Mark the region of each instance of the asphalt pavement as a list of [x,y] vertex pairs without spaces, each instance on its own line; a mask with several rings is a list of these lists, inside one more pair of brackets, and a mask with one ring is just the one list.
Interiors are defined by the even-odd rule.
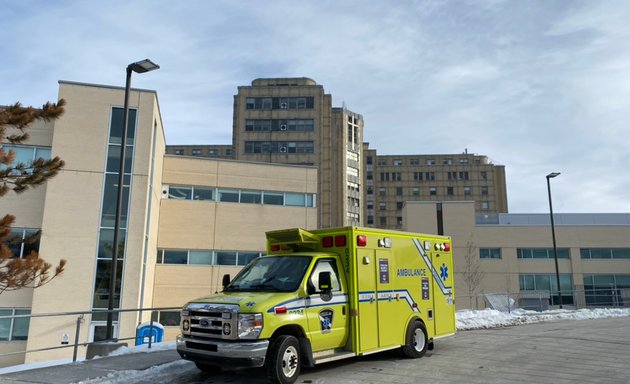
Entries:
[[[302,371],[297,383],[331,383],[354,384],[381,383],[446,383],[450,384],[481,383],[617,383],[630,384],[630,317],[587,320],[568,320],[481,330],[463,331],[452,337],[436,340],[435,348],[420,359],[405,359],[395,350],[322,365]],[[107,376],[120,371],[142,371],[154,366],[170,363],[180,359],[174,350],[108,357],[66,365],[0,375],[0,383],[17,384],[107,382]],[[213,376],[199,372],[192,363],[183,363],[172,369],[165,369],[154,376],[141,374],[130,377],[129,383],[199,384],[218,383],[266,383],[263,369],[230,371]]]

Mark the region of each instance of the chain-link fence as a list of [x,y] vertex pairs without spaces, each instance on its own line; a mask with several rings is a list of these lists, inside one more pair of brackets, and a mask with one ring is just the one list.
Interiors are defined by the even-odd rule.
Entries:
[[456,295],[456,305],[458,309],[478,309],[492,308],[507,312],[517,308],[539,311],[559,308],[561,304],[563,309],[576,309],[605,307],[609,308],[630,307],[630,289],[624,288],[611,287],[598,289],[578,289],[570,291],[562,291],[561,297],[558,292],[544,291],[523,291],[516,293],[505,292],[491,293],[485,293],[474,295]]

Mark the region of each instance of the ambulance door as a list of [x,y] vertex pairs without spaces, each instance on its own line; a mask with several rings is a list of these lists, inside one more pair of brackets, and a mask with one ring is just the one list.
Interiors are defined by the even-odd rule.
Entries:
[[[341,283],[335,259],[320,259],[313,269],[308,281],[309,296],[306,301],[306,312],[312,349],[314,352],[329,349],[339,348],[345,345],[348,334],[348,301],[347,290]],[[324,297],[317,290],[319,283],[319,272],[330,272],[332,284],[332,297]]]
[[378,322],[376,280],[377,282],[375,251],[360,248],[357,252],[357,271],[358,301],[358,322],[359,326],[357,331],[358,347],[358,352],[366,352],[378,348]]
[[403,318],[400,305],[402,304],[393,287],[395,283],[393,280],[396,276],[392,276],[391,271],[395,271],[395,267],[393,264],[392,252],[389,250],[376,250],[376,264],[377,276],[376,281],[377,285],[378,311],[378,331],[379,347],[385,347],[397,344],[400,344],[400,329],[401,325],[399,320]]
[[447,335],[455,332],[454,315],[454,305],[452,292],[453,290],[453,269],[452,260],[447,253],[438,252],[431,252],[431,257],[433,268],[433,291],[435,336]]

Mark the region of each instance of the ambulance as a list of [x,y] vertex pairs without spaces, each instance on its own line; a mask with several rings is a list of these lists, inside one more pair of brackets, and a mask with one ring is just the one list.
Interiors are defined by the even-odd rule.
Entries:
[[451,237],[357,227],[344,227],[309,231],[299,228],[267,232],[267,255],[254,259],[230,281],[229,275],[223,276],[223,292],[190,301],[181,311],[181,334],[177,338],[177,350],[182,358],[193,361],[201,371],[216,372],[228,367],[264,367],[272,383],[292,383],[296,381],[302,367],[399,348],[407,358],[419,358],[432,348],[435,340],[455,333],[455,316],[452,247]]

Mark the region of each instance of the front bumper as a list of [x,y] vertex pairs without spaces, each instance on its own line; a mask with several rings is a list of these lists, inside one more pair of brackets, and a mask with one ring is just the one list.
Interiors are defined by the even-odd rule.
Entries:
[[229,341],[206,339],[191,338],[178,335],[176,340],[177,350],[181,357],[185,359],[197,362],[225,367],[260,367],[264,365],[266,353],[269,345],[269,340],[247,341]]

